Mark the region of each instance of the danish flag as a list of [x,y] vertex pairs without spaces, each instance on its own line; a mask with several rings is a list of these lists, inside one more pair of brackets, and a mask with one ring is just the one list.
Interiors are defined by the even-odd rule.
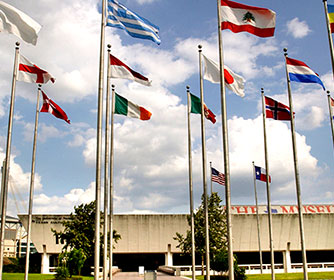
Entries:
[[53,84],[55,82],[55,78],[54,78],[46,71],[40,68],[23,56],[21,54],[19,57],[19,63],[17,79],[18,81],[22,81],[30,83],[38,83],[42,84],[46,83],[50,80],[51,80]]
[[67,115],[55,102],[48,98],[48,97],[42,90],[43,100],[43,104],[41,109],[40,112],[47,112],[52,114],[56,117],[65,121],[70,124],[70,120],[68,119]]

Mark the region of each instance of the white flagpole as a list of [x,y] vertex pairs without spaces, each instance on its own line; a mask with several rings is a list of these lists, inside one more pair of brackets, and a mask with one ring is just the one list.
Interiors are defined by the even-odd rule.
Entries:
[[330,121],[331,127],[332,136],[333,146],[334,148],[334,136],[333,121],[333,116],[332,112],[331,99],[330,93],[331,92],[327,91],[328,102],[329,110]]
[[105,32],[106,4],[106,0],[102,0],[101,26],[100,49],[99,75],[98,90],[98,99],[97,122],[97,132],[96,165],[96,176],[95,197],[95,201],[96,205],[95,210],[95,233],[94,262],[94,279],[97,280],[99,279],[100,253],[100,219],[101,197],[101,162],[102,154],[101,150],[102,144],[102,129],[103,107],[103,97],[104,63],[104,50]]
[[269,235],[270,250],[271,260],[271,276],[272,280],[275,280],[275,269],[274,264],[275,266],[274,257],[273,237],[272,222],[271,201],[270,185],[269,178],[269,171],[268,156],[267,147],[266,126],[266,115],[264,97],[264,92],[262,87],[261,91],[262,103],[263,128],[264,132],[264,146],[265,160],[266,178],[267,200],[268,215]]
[[213,192],[212,175],[212,163],[210,160],[210,177],[211,191],[211,196]]
[[258,238],[259,253],[260,261],[260,269],[262,275],[263,273],[263,265],[262,254],[261,245],[260,228],[259,214],[258,201],[256,185],[256,181],[255,170],[254,160],[252,163],[253,168],[253,172],[254,190],[255,197],[256,209],[257,226]]
[[334,76],[334,62],[333,45],[333,41],[331,33],[330,24],[329,20],[327,4],[327,0],[323,0],[325,13],[327,29],[329,42],[331,58],[332,69],[332,73]]
[[192,158],[191,137],[191,133],[190,118],[191,104],[190,97],[189,86],[187,86],[187,94],[188,106],[187,110],[188,126],[188,151],[189,181],[189,190],[190,206],[191,228],[191,246],[192,268],[192,280],[195,280],[195,249],[194,218],[193,188],[192,171]]
[[[108,264],[107,260],[108,250],[108,218],[109,186],[110,188],[109,181],[109,169],[108,171],[109,165],[109,129],[110,123],[109,125],[110,105],[110,64],[108,60],[107,76],[106,103],[106,107],[105,130],[105,158],[104,165],[105,163],[104,176],[104,224],[103,231],[104,237],[103,270],[103,279],[106,280],[108,275],[108,270],[107,268]],[[109,58],[110,51],[111,45],[108,44],[108,58]]]
[[[109,215],[109,279],[112,280],[112,276],[113,254],[113,214],[114,216],[113,209],[113,194],[114,190],[113,185],[114,153],[114,118],[115,96],[115,87],[116,86],[112,85],[112,94],[111,98],[112,102],[111,111],[111,125],[110,132],[111,130],[110,138],[111,136],[110,147],[110,188],[109,192],[110,198],[109,197],[110,202]],[[108,80],[110,80],[110,77],[108,77]]]
[[229,280],[234,280],[234,262],[232,240],[232,232],[231,209],[231,198],[230,175],[229,157],[228,134],[226,103],[225,81],[224,76],[224,67],[223,46],[221,32],[221,12],[220,5],[221,1],[217,0],[217,6],[218,28],[219,56],[220,74],[220,80],[221,102],[222,126],[223,147],[224,151],[224,160],[225,182],[225,191],[227,223],[228,252],[229,276]]
[[207,187],[207,183],[206,160],[206,145],[205,130],[204,107],[203,83],[202,70],[202,54],[201,45],[198,45],[199,52],[200,84],[201,106],[201,118],[202,152],[202,156],[203,178],[203,191],[204,199],[205,221],[205,237],[206,259],[206,280],[210,280],[210,258],[209,235],[209,225],[208,210]]
[[1,225],[0,234],[1,241],[0,246],[0,279],[2,279],[3,264],[4,242],[5,229],[6,215],[7,200],[8,188],[9,173],[10,163],[11,143],[12,137],[12,127],[14,111],[15,95],[16,83],[18,67],[19,49],[20,44],[16,41],[15,55],[13,72],[12,83],[11,97],[9,114],[8,127],[7,137],[6,150],[6,154],[3,174],[5,175],[4,180],[4,185],[2,201]]
[[31,229],[32,218],[33,196],[34,192],[35,172],[36,153],[37,141],[38,124],[39,118],[39,105],[40,99],[41,85],[38,85],[37,99],[36,104],[35,123],[34,132],[33,147],[32,158],[31,171],[30,184],[29,203],[28,216],[27,237],[26,259],[25,271],[25,275],[24,280],[28,280],[29,268],[30,249]]
[[286,63],[286,59],[288,55],[286,50],[288,49],[284,48],[285,63],[286,70],[286,74],[288,90],[289,103],[291,115],[291,123],[292,143],[293,147],[294,165],[296,188],[298,208],[299,220],[300,229],[301,247],[302,252],[303,268],[304,280],[308,280],[307,267],[307,263],[305,243],[304,232],[303,217],[300,184],[297,153],[295,134],[295,127],[293,113],[293,105],[291,91],[290,81]]

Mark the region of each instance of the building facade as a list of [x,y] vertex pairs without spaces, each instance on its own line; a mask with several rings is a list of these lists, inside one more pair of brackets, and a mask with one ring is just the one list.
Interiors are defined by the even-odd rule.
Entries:
[[[137,271],[139,266],[144,266],[148,269],[155,269],[160,265],[180,265],[191,264],[190,258],[184,258],[177,247],[178,243],[174,238],[178,232],[184,235],[189,228],[186,214],[145,214],[141,215],[125,214],[114,216],[114,228],[121,236],[113,251],[113,263],[124,270]],[[308,263],[334,263],[334,205],[305,205],[303,210],[305,239]],[[298,208],[294,206],[272,206],[273,228],[273,239],[275,254],[275,265],[283,271],[289,272],[296,266],[302,262],[298,214]],[[255,206],[233,206],[232,222],[233,250],[238,258],[238,262],[245,265],[259,265],[259,255],[256,210]],[[60,243],[57,237],[52,233],[51,228],[58,231],[63,229],[62,222],[69,216],[65,215],[33,215],[32,230],[31,238],[37,250],[42,256],[42,273],[48,273],[53,270],[57,256],[61,251],[64,245]],[[263,253],[264,264],[270,264],[269,253],[269,239],[267,206],[259,206],[259,212],[261,245]],[[21,221],[25,227],[27,223],[27,215],[18,215]]]

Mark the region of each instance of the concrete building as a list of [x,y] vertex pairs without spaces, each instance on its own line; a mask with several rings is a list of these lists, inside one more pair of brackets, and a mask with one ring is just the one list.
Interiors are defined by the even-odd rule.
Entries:
[[[189,229],[186,219],[187,215],[181,214],[168,214],[138,215],[114,215],[114,228],[122,237],[115,246],[113,257],[114,264],[127,271],[138,271],[138,266],[145,266],[145,269],[155,269],[159,265],[190,265],[190,259],[184,258],[180,255],[180,251],[177,247],[177,243],[173,238],[176,232],[183,234]],[[334,268],[334,205],[305,205],[303,210],[304,214],[305,238],[308,262],[310,267],[318,270]],[[291,272],[301,269],[301,249],[297,206],[272,206],[273,220],[273,237],[275,253],[275,268],[279,271]],[[244,264],[250,272],[257,269],[259,265],[259,259],[256,210],[255,206],[233,206],[232,224],[233,246],[233,251],[237,255],[239,263]],[[37,250],[42,256],[42,273],[50,273],[55,265],[57,256],[61,251],[63,246],[50,230],[54,229],[58,231],[62,229],[62,222],[68,215],[33,215],[32,232],[32,240]],[[270,271],[268,221],[267,210],[266,206],[260,206],[260,234],[264,260],[269,273]],[[25,227],[27,223],[27,215],[18,215],[21,221]]]

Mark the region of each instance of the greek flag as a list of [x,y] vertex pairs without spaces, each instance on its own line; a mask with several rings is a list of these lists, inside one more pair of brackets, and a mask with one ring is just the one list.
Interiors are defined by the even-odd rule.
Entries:
[[159,45],[161,41],[159,35],[159,28],[144,18],[141,17],[127,8],[116,0],[108,0],[107,17],[107,26],[115,27],[117,28],[124,29],[130,36],[143,39],[148,39],[153,41]]

